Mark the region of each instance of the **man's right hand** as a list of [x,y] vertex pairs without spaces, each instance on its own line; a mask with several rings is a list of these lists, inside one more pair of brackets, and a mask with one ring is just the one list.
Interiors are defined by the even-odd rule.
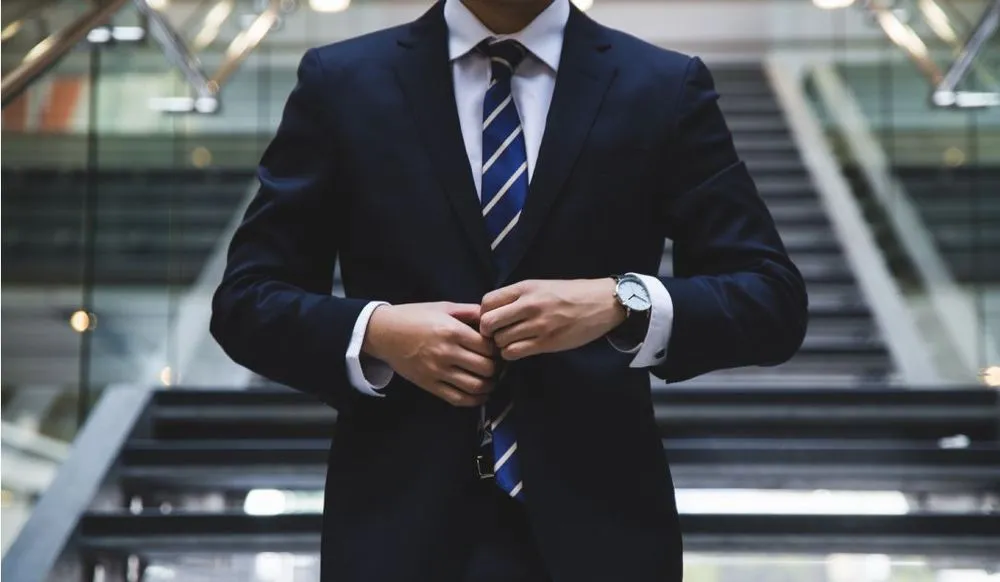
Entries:
[[455,406],[472,407],[484,404],[494,387],[496,349],[491,339],[480,336],[479,329],[480,305],[440,302],[396,305],[383,305],[376,308],[369,321],[361,352],[387,363],[394,371],[424,390]]

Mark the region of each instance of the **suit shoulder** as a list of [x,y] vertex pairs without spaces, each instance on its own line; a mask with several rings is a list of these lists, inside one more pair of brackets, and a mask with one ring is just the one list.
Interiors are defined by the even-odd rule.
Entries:
[[380,30],[317,47],[312,50],[328,72],[349,70],[389,61],[397,47],[397,42],[404,34],[409,24],[404,24],[397,26]]
[[685,74],[695,57],[676,51],[661,47],[619,30],[601,26],[615,51],[619,52],[621,62],[628,66],[635,67],[662,75],[670,77],[681,76]]

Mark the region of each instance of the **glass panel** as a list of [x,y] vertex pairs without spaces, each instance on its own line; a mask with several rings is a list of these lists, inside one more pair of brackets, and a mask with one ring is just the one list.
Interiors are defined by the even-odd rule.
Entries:
[[[844,554],[825,556],[794,556],[746,554],[687,553],[685,557],[685,582],[994,582],[997,576],[974,566],[966,567],[919,556],[889,556],[881,554],[856,555]],[[183,580],[191,582],[315,582],[319,580],[319,554],[299,554],[267,552],[254,554],[196,555],[153,555],[145,569],[146,580]]]
[[[951,2],[947,0],[914,0],[883,9],[879,3],[869,3],[876,23],[887,34],[880,49],[863,54],[845,47],[835,54],[836,70],[818,72],[809,80],[813,97],[846,173],[879,237],[879,243],[927,337],[934,345],[936,361],[949,379],[960,382],[974,381],[977,375],[989,382],[1000,382],[1000,337],[1000,82],[1000,38],[995,33],[974,56],[964,77],[954,86],[958,94],[974,92],[985,96],[977,102],[950,103],[977,107],[941,107],[939,86],[962,53],[988,9],[996,9],[994,2]],[[845,123],[845,112],[856,106],[862,121],[861,125]],[[856,144],[867,136],[875,149],[862,156]],[[840,82],[845,90],[836,99],[829,89]]]
[[[256,22],[269,3],[223,1],[162,3],[166,12],[143,15],[131,1],[105,25],[94,31],[3,111],[2,163],[4,192],[3,235],[3,408],[5,460],[24,462],[4,470],[4,545],[13,538],[31,500],[43,491],[96,399],[107,385],[196,384],[240,386],[245,380],[208,336],[207,323],[211,293],[220,273],[204,273],[213,254],[224,252],[228,229],[239,216],[252,186],[255,165],[277,123],[283,103],[294,82],[294,68],[271,76],[266,46],[228,74],[226,110],[176,107],[202,94],[167,55],[153,20],[161,16],[196,57],[191,62],[198,73],[210,78],[226,60],[232,45]],[[86,2],[53,2],[41,11],[29,10],[28,2],[4,2],[3,74],[13,71],[40,41],[73,21],[90,7]]]

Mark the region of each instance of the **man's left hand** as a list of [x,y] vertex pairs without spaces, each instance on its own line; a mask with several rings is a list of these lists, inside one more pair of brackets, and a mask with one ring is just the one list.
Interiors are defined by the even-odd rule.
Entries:
[[484,297],[481,304],[480,333],[486,337],[492,337],[504,360],[516,360],[537,354],[558,352],[577,348],[603,336],[625,321],[625,311],[614,295],[615,281],[609,277],[602,279],[572,280],[527,280],[493,291]]

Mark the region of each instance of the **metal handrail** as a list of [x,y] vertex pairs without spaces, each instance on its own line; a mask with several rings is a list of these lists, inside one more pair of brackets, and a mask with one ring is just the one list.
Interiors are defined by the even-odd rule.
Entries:
[[59,469],[55,478],[34,508],[31,515],[2,559],[2,578],[22,582],[45,582],[57,564],[67,544],[72,538],[82,517],[90,509],[121,449],[146,410],[154,392],[152,385],[140,386],[122,385],[108,388],[76,438],[66,460]]
[[1000,0],[994,0],[984,14],[947,72],[943,71],[930,56],[929,49],[912,27],[902,21],[890,6],[877,3],[867,3],[868,10],[872,13],[876,21],[891,41],[903,50],[932,86],[931,100],[932,104],[941,107],[979,107],[1000,105],[1000,96],[995,93],[961,92],[955,90],[973,66],[975,60],[989,39],[1000,26]]
[[[995,0],[983,15],[969,39],[940,83],[936,86],[933,97],[934,103],[940,105],[945,106],[957,104],[956,88],[969,71],[978,55],[989,40],[1000,28],[1000,0]],[[995,102],[1000,104],[1000,98],[996,98]]]
[[282,1],[278,0],[270,0],[267,7],[246,30],[242,31],[233,41],[226,53],[226,59],[220,66],[213,76],[211,81],[217,87],[221,87],[226,81],[275,26],[279,19]]
[[781,56],[772,56],[765,62],[765,70],[788,122],[789,127],[838,238],[843,245],[846,257],[884,337],[903,383],[909,386],[923,386],[941,384],[942,377],[903,298],[902,292],[886,266],[874,238],[826,140],[819,122],[810,108],[794,64],[785,62]]
[[21,64],[12,72],[3,76],[0,86],[0,102],[4,108],[20,95],[30,85],[53,66],[94,28],[103,24],[121,9],[129,0],[107,0],[106,2],[96,5],[64,28],[44,39],[30,51]]
[[853,94],[832,65],[814,67],[812,75],[818,98],[843,134],[845,144],[853,160],[859,165],[863,179],[879,204],[885,211],[894,234],[913,263],[924,287],[931,306],[944,330],[948,342],[957,355],[967,379],[971,379],[978,366],[977,355],[977,337],[982,339],[987,354],[999,354],[998,343],[986,327],[980,328],[976,309],[973,302],[955,280],[945,260],[939,252],[927,227],[902,184],[893,176],[887,156],[873,135],[865,117]]

